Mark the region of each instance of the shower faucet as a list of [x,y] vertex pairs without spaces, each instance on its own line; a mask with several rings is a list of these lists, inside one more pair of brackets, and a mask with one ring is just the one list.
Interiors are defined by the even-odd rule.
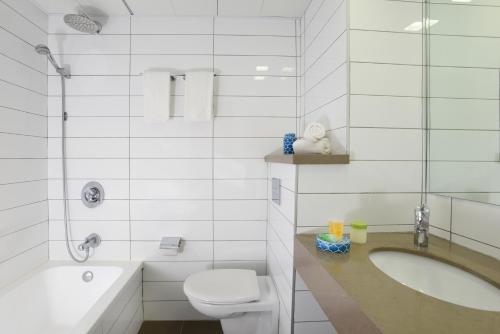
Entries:
[[84,242],[79,245],[78,246],[78,250],[81,251],[89,251],[90,248],[97,248],[101,243],[101,239],[99,235],[95,233],[93,233],[88,236],[88,237],[85,238]]

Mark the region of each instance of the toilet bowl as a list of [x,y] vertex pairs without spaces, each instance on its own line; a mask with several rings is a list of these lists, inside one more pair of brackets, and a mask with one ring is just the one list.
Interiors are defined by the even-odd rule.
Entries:
[[218,269],[199,272],[188,277],[184,284],[184,291],[192,306],[201,313],[212,318],[220,319],[224,334],[278,334],[279,303],[275,288],[271,278],[267,276],[257,276],[254,270],[226,269]]

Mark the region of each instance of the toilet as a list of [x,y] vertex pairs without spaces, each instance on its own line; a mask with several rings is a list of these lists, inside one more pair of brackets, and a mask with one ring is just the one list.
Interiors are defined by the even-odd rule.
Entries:
[[255,271],[239,269],[218,269],[204,271],[193,274],[186,279],[184,285],[184,291],[192,306],[201,313],[212,318],[220,319],[224,334],[278,334],[279,304],[275,287],[270,276],[257,276]]

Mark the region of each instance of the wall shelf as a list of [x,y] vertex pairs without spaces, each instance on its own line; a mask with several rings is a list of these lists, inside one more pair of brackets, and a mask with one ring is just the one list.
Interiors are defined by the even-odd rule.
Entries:
[[348,154],[342,155],[333,155],[311,154],[294,154],[286,155],[279,153],[272,153],[264,157],[265,162],[289,164],[302,165],[329,164],[349,164],[350,158]]

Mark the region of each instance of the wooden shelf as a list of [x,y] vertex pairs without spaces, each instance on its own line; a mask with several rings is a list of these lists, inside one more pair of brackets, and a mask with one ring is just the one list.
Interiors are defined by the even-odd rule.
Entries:
[[279,153],[275,153],[264,156],[265,162],[290,164],[303,165],[326,164],[349,164],[350,159],[348,155],[333,155],[311,154],[294,154],[286,155]]

